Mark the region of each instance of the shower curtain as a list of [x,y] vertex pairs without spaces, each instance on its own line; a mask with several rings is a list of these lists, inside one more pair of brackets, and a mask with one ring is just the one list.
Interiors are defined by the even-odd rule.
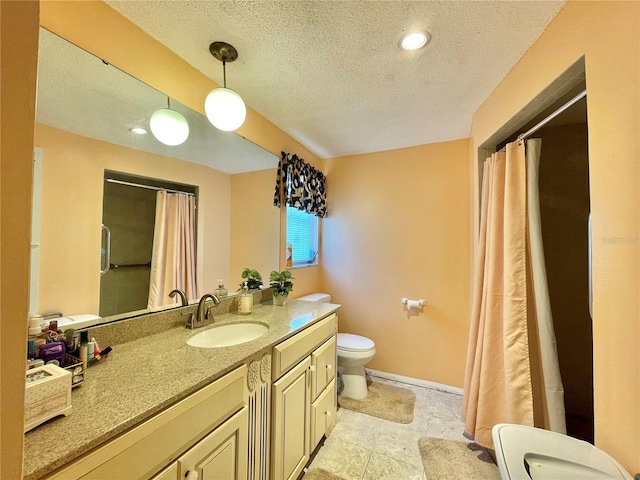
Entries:
[[493,448],[491,429],[496,423],[512,423],[542,427],[565,434],[564,393],[560,376],[541,237],[538,180],[541,139],[532,139],[508,144],[505,152],[497,152],[485,161],[483,172],[481,219],[474,282],[474,290],[465,376],[462,417],[465,423],[465,434],[482,446]]
[[196,280],[196,254],[195,199],[192,195],[159,191],[157,195],[150,287],[149,291],[148,308],[172,304],[176,301],[167,295],[174,289],[180,289],[185,292],[187,299],[193,299],[198,297]]

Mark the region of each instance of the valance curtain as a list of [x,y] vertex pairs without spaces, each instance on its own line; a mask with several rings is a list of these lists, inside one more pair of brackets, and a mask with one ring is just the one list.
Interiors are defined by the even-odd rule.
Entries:
[[465,433],[480,445],[493,448],[491,430],[496,423],[513,423],[540,427],[566,434],[562,382],[560,376],[548,290],[541,234],[538,186],[538,172],[541,139],[525,141],[518,141],[507,145],[506,152],[498,152],[486,160],[483,173],[481,216],[470,330],[465,377],[462,416],[465,423]]
[[198,298],[196,279],[196,240],[195,199],[192,195],[159,191],[156,200],[156,211],[148,308],[152,308],[175,303],[178,299],[171,299],[168,295],[173,289],[182,289],[185,293],[188,300]]
[[322,218],[327,215],[325,175],[294,154],[282,152],[278,167],[274,197],[274,205],[280,207],[283,203],[297,209]]

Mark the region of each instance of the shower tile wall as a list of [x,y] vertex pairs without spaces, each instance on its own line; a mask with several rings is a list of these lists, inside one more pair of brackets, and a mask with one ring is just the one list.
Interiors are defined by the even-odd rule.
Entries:
[[554,326],[556,334],[560,368],[565,391],[565,402],[568,434],[593,443],[593,413],[592,324],[588,309],[588,238],[589,184],[587,126],[585,122],[542,129],[536,136],[542,138],[540,170],[540,196],[543,242]]
[[[147,263],[151,261],[155,218],[156,192],[153,190],[110,183],[105,183],[103,211],[103,223],[111,229],[111,264],[130,264]],[[101,277],[100,315],[105,316],[147,308],[150,277],[150,267],[135,267],[112,270]]]

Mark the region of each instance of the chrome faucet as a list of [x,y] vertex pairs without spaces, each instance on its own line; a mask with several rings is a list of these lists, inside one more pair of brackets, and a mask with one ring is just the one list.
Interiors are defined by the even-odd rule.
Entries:
[[213,315],[210,314],[210,307],[206,307],[206,303],[209,299],[213,301],[214,305],[218,305],[220,301],[216,295],[210,294],[204,294],[199,301],[196,313],[195,318],[192,317],[190,324],[187,324],[188,327],[193,329],[204,325],[213,321]]
[[180,297],[181,301],[181,306],[188,306],[188,301],[187,299],[184,291],[180,289],[173,289],[169,294],[169,298],[174,298],[177,293]]

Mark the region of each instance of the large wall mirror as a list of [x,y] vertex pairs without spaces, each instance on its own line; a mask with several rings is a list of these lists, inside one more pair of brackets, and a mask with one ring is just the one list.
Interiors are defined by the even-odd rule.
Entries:
[[[31,313],[61,312],[66,316],[86,314],[101,315],[101,268],[104,264],[103,216],[105,192],[105,173],[114,172],[145,186],[182,185],[197,196],[196,244],[198,295],[213,292],[220,280],[233,292],[237,288],[243,267],[255,268],[266,274],[279,268],[279,211],[271,204],[278,160],[276,156],[236,134],[215,129],[205,117],[41,27],[40,34],[35,142],[34,218],[32,246]],[[155,139],[149,130],[149,118],[156,110],[167,107],[168,100],[172,109],[182,114],[189,123],[190,133],[186,142],[178,146],[167,146]],[[138,241],[133,234],[149,228],[133,221],[122,235],[132,236],[110,241],[134,246]],[[135,200],[121,198],[118,206],[110,208],[112,216],[119,208],[123,215],[145,207]],[[112,297],[111,301],[127,306],[116,318],[142,313],[136,304]],[[146,290],[140,283],[145,274],[141,266],[125,291]],[[149,133],[141,136],[130,131],[135,127],[144,127]],[[149,259],[128,258],[131,264],[146,264]]]

